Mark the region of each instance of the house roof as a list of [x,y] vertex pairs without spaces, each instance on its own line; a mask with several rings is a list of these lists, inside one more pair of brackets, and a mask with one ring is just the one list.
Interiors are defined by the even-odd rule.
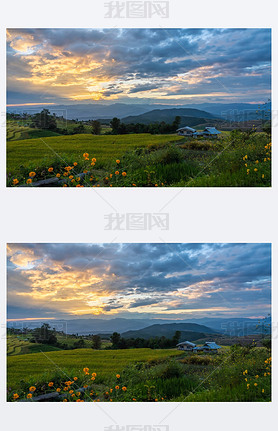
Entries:
[[196,130],[192,128],[188,127],[190,126],[187,126],[177,129],[177,131],[181,131],[186,130],[187,131],[196,132]]
[[209,132],[211,134],[221,134],[220,130],[219,132],[215,127],[205,127],[204,132]]

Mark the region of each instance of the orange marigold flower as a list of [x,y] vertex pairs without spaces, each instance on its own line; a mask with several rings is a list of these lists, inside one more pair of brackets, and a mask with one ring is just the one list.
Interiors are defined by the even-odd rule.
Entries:
[[32,179],[27,179],[26,183],[29,184],[33,183],[32,182]]
[[32,398],[32,394],[30,393],[28,394],[27,395],[27,399],[31,399]]
[[18,179],[13,179],[13,185],[15,185],[19,183]]
[[89,373],[89,369],[90,368],[87,367],[83,368],[83,372],[87,373],[88,371]]
[[77,181],[79,182],[81,179],[80,177],[77,177],[76,180]]
[[116,387],[115,385],[115,389],[117,389],[118,391],[119,387],[118,384]]
[[72,393],[75,391],[71,390],[69,392],[70,394],[74,394]]
[[34,392],[36,389],[36,387],[35,386],[31,386],[29,389],[30,392]]
[[95,379],[95,377],[91,377],[91,380],[94,381]]
[[70,174],[69,179],[73,179],[73,175],[71,175]]
[[49,167],[48,170],[48,172],[51,172],[49,173],[53,172],[53,167]]
[[120,378],[120,374],[116,374],[116,378]]
[[86,158],[90,157],[89,156],[89,153],[83,153],[83,157]]
[[75,381],[79,379],[76,377],[73,378],[74,382]]
[[63,402],[67,402],[68,401],[65,397],[63,401]]
[[113,391],[112,387],[111,389],[110,387],[110,393],[114,392]]
[[63,187],[67,187],[67,184],[64,184]]
[[89,171],[85,170],[82,172],[86,174],[86,173]]
[[61,176],[60,173],[57,173],[56,176],[58,178]]
[[113,174],[108,175],[111,177],[109,178],[112,178]]
[[75,162],[73,164],[74,166],[78,166],[76,165],[79,163]]
[[36,174],[35,172],[30,172],[29,175],[29,177],[33,178]]
[[92,374],[93,377],[96,377],[97,374],[94,372]]
[[122,390],[125,391],[128,389],[124,386],[123,388],[122,386]]
[[96,162],[96,158],[92,158],[92,162],[95,163]]
[[116,163],[119,164],[120,162],[119,158],[118,160],[117,158]]
[[128,174],[126,172],[122,172],[122,176],[126,176]]
[[13,399],[18,399],[19,397],[20,396],[16,393],[14,394],[13,395]]
[[119,171],[115,171],[115,175],[119,175]]
[[49,382],[48,385],[49,387],[53,387],[54,383],[53,382]]
[[56,392],[60,392],[61,390],[62,389],[58,388],[57,387]]
[[79,392],[77,392],[76,395],[79,396],[82,394]]

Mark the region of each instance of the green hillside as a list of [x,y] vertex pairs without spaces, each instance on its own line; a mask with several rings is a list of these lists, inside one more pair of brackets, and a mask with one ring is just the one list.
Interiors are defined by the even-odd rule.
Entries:
[[202,338],[206,337],[207,334],[211,334],[215,333],[215,331],[203,325],[196,324],[192,323],[182,323],[178,324],[174,323],[175,324],[169,324],[161,325],[157,324],[138,330],[128,331],[123,333],[121,337],[128,338],[143,338],[148,339],[152,337],[159,337],[163,336],[167,338],[172,338],[176,331],[181,331],[181,340],[185,340],[192,341]]
[[124,117],[121,121],[126,124],[131,123],[141,123],[146,124],[155,123],[163,121],[167,123],[172,123],[175,119],[176,115],[181,117],[181,124],[184,125],[193,126],[202,123],[206,123],[206,119],[216,119],[216,117],[208,112],[196,109],[184,108],[174,108],[172,109],[164,109],[162,110],[158,109],[150,111],[141,115]]

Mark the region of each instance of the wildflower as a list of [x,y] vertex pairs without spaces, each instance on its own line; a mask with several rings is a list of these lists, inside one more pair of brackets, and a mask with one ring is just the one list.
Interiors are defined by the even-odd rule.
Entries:
[[257,172],[259,170],[256,168],[254,168],[254,171]]
[[63,187],[67,187],[67,184],[64,184]]
[[73,179],[73,175],[70,175],[69,178],[70,179],[72,180]]
[[131,185],[136,186],[136,184],[134,183]]
[[116,374],[116,378],[120,378],[120,374]]
[[245,163],[245,167],[249,166],[247,165],[249,164]]
[[79,396],[82,394],[79,392],[77,392],[76,395]]
[[72,168],[71,166],[70,166],[68,166],[64,168],[68,173]]
[[49,382],[48,385],[49,387],[53,387],[54,383],[53,382]]
[[74,393],[71,395],[72,398],[76,396]]
[[13,181],[13,185],[15,185],[19,183],[18,179],[14,179]]
[[260,162],[257,160],[254,162],[257,164]]
[[86,389],[87,387],[88,389],[88,385],[87,385],[82,386]]
[[96,162],[96,158],[92,158],[92,162],[95,163]]
[[95,166],[95,163],[93,162],[92,161],[91,166]]
[[117,158],[116,163],[119,164],[120,162],[119,158],[118,160]]
[[118,384],[116,387],[115,385],[115,389],[118,390],[119,388]]
[[69,388],[68,387],[64,387],[63,389],[64,391],[68,391]]
[[251,384],[247,383],[247,389],[249,389],[250,385]]
[[262,393],[264,393],[264,391],[266,390],[262,389]]
[[264,158],[264,162],[268,161],[266,160],[268,159]]
[[75,381],[79,379],[76,377],[73,378],[74,382]]
[[159,401],[157,400],[159,399],[155,399],[155,402]]
[[63,402],[67,402],[68,401],[65,397],[63,401]]
[[262,178],[264,178],[264,174],[262,174]]
[[111,389],[110,387],[110,393],[114,392],[113,391],[112,387]]
[[89,154],[88,153],[84,153],[83,156],[86,160],[89,156]]
[[77,166],[77,162],[74,162],[73,165],[76,166]]
[[95,379],[95,377],[92,377],[91,380],[94,381]]
[[68,176],[68,172],[64,172],[63,175],[64,176]]
[[159,184],[155,184],[155,187],[159,186],[157,185]]
[[74,394],[72,393],[75,391],[71,390],[69,392],[70,394]]
[[79,182],[81,178],[79,177],[77,177],[76,180],[77,181]]
[[110,399],[110,402],[112,402],[112,399]]
[[30,394],[27,394],[27,399],[31,399],[32,397],[32,393],[28,393]]
[[57,388],[56,391],[57,392],[59,393],[61,390],[60,388]]
[[97,374],[94,372],[93,374],[92,372],[92,377],[96,377]]
[[257,383],[254,383],[254,386],[257,386]]
[[61,176],[60,173],[57,173],[56,176],[58,178]]
[[30,392],[34,392],[36,389],[36,387],[35,386],[31,386],[29,389]]
[[82,172],[86,174],[86,173],[89,171],[85,170]]
[[136,398],[131,399],[134,401],[136,401]]
[[20,396],[16,393],[14,394],[13,395],[13,399],[18,399],[19,397]]
[[112,178],[113,174],[108,175],[111,177],[109,178]]
[[49,173],[53,172],[53,167],[49,167],[48,170],[48,172],[51,172]]
[[33,178],[36,174],[35,172],[30,172],[29,175],[29,177]]
[[246,383],[248,380],[246,377],[245,379]]
[[32,179],[27,179],[26,183],[29,184],[33,183],[32,182]]
[[267,375],[267,373],[264,373],[265,378]]
[[122,386],[122,390],[125,391],[128,389],[124,386],[123,388]]
[[259,378],[259,375],[256,375],[255,377],[256,379]]
[[115,175],[119,175],[119,171],[115,171]]
[[123,176],[125,177],[127,174],[126,172],[123,172],[122,175]]

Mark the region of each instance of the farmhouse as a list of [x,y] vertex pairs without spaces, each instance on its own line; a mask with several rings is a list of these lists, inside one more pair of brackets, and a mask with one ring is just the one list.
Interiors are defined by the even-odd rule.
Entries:
[[197,345],[188,341],[183,341],[185,342],[182,342],[178,344],[177,343],[178,350],[192,351],[196,346]]
[[219,132],[215,127],[206,127],[203,132],[201,132],[203,136],[210,136],[217,137],[217,135],[221,134],[220,130]]
[[196,130],[192,128],[188,127],[190,126],[185,126],[187,127],[183,127],[178,129],[177,130],[178,135],[185,136],[193,136],[194,133],[196,133]]
[[218,345],[214,342],[205,342],[204,346],[202,348],[203,351],[216,351],[222,348]]

